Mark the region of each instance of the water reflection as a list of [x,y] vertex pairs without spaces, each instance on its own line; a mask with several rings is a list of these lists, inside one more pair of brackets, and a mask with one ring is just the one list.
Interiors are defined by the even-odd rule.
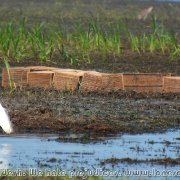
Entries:
[[[3,163],[0,163],[0,168],[48,168],[52,169],[59,168],[65,170],[70,170],[74,168],[79,169],[85,168],[90,169],[93,167],[100,168],[107,168],[112,169],[111,164],[101,164],[101,162],[107,159],[113,158],[117,158],[121,159],[126,158],[130,158],[134,160],[144,160],[170,158],[175,159],[180,157],[180,135],[180,129],[176,130],[171,130],[164,133],[152,133],[134,135],[126,134],[113,137],[106,138],[102,141],[86,143],[85,144],[76,142],[57,141],[58,136],[52,136],[54,135],[46,136],[28,135],[4,136],[0,136],[0,161]],[[132,169],[136,168],[147,169],[152,169],[152,165],[153,164],[140,164],[118,163],[112,168],[118,170],[124,168]],[[168,169],[178,169],[180,165],[167,165]],[[153,167],[164,170],[165,166],[163,165],[153,165]],[[74,136],[70,136],[71,138]]]
[[11,145],[7,144],[3,144],[1,145],[0,146],[0,169],[4,169],[8,168],[9,164],[9,158],[8,158],[11,152]]

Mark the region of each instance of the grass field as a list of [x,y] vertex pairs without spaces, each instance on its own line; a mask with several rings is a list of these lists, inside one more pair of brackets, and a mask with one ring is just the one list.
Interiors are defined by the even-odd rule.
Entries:
[[[62,0],[20,1],[8,1],[0,0],[1,4],[0,9],[0,54],[1,60],[7,60],[12,65],[46,64],[46,65],[98,69],[105,71],[136,72],[170,72],[178,74],[180,61],[180,51],[179,30],[178,28],[180,16],[180,5],[171,3],[137,2],[112,0],[108,1],[104,0],[95,1],[83,0],[70,0],[66,1]],[[138,20],[137,15],[145,8],[153,5],[154,8],[151,14],[144,20]]]

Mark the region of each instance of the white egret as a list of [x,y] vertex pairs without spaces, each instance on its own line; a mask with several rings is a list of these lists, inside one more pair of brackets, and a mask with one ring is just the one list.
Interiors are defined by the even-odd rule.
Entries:
[[10,121],[9,117],[6,111],[2,106],[0,102],[0,125],[4,131],[8,134],[12,133],[13,131],[12,125]]
[[138,19],[141,20],[141,19],[145,20],[150,13],[152,12],[153,8],[153,6],[150,6],[150,7],[143,10],[138,14]]

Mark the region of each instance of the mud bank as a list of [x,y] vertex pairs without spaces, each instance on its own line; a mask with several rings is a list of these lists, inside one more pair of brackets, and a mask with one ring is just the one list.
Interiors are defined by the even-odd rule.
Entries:
[[39,132],[54,133],[62,133],[66,132],[77,133],[99,134],[103,135],[121,133],[129,133],[160,132],[172,128],[180,128],[180,94],[143,94],[132,92],[127,93],[123,92],[107,94],[83,94],[61,93],[63,92],[53,90],[45,91],[41,89],[21,89],[10,92],[6,90],[1,89],[0,94],[1,103],[7,108],[16,133],[35,133]]

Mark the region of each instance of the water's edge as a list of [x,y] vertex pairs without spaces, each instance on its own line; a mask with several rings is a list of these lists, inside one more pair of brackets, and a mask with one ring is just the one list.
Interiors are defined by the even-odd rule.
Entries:
[[[20,135],[12,136],[0,135],[0,169],[13,169],[22,168],[20,169],[36,168],[40,169],[45,168],[51,169],[58,168],[66,170],[77,169],[83,169],[102,168],[118,170],[125,168],[132,169],[150,169],[155,168],[163,170],[164,169],[179,169],[180,165],[171,163],[170,164],[166,163],[165,164],[148,162],[148,160],[163,159],[176,159],[180,157],[180,130],[171,130],[164,133],[153,133],[134,135],[124,134],[126,135],[120,135],[116,137],[103,138],[99,141],[85,142],[81,143],[72,140],[77,139],[77,135],[72,135],[68,138],[60,138],[56,135],[52,135],[48,134],[44,135]],[[134,161],[127,161],[128,158]],[[118,161],[114,163],[113,160],[120,160]],[[68,141],[69,138],[72,141]]]

